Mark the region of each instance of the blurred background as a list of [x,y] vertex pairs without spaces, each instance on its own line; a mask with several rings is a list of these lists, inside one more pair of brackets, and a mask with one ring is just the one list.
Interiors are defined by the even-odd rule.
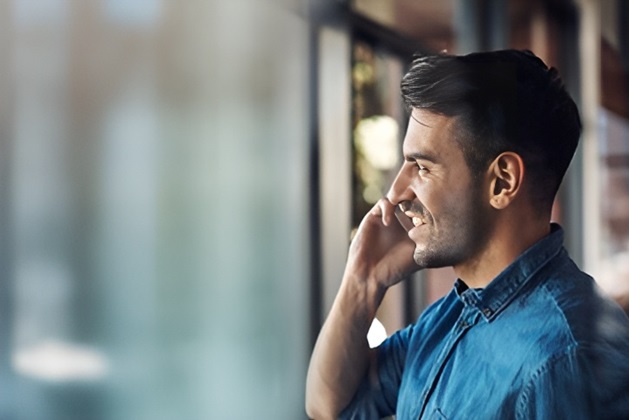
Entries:
[[[304,382],[310,351],[339,284],[351,233],[365,212],[385,191],[398,165],[407,116],[400,100],[399,82],[415,53],[443,51],[458,53],[510,47],[530,49],[559,70],[581,109],[584,126],[582,142],[556,201],[554,218],[566,228],[566,246],[581,267],[595,276],[605,291],[621,302],[629,292],[629,3],[617,0],[0,0],[0,419],[304,419]],[[452,271],[428,270],[390,291],[378,315],[388,334],[409,322],[453,285]]]

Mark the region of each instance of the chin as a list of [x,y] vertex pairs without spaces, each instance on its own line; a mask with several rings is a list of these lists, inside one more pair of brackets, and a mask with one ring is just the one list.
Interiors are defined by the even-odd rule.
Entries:
[[416,264],[422,269],[427,269],[449,267],[456,265],[459,261],[451,255],[446,255],[426,252],[426,249],[418,250],[416,249],[413,258]]
[[420,269],[430,268],[434,268],[435,267],[431,267],[430,260],[425,254],[421,253],[415,252],[413,256],[413,258],[415,262]]

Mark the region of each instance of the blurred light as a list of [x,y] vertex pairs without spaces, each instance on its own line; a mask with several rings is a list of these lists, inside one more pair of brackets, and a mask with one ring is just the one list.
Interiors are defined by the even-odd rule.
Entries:
[[379,187],[373,184],[369,184],[364,188],[363,193],[363,198],[366,202],[370,204],[375,204],[381,197],[382,199],[382,192]]
[[108,371],[108,364],[104,355],[95,349],[57,341],[45,341],[32,347],[16,351],[13,356],[13,367],[18,373],[32,378],[56,382],[75,381],[96,380],[105,377]]
[[374,82],[375,76],[375,72],[373,67],[371,64],[364,62],[357,62],[354,67],[352,72],[353,80],[357,88],[362,88],[363,86]]
[[398,137],[399,129],[398,124],[395,119],[389,116],[381,115],[362,119],[357,125],[355,131],[355,139],[356,145],[370,164],[376,169],[384,171],[393,169],[396,165],[398,160]]

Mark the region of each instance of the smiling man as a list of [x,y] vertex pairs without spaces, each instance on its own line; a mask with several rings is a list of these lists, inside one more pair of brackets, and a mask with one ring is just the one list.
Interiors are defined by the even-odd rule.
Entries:
[[[507,50],[462,56],[440,55],[416,58],[402,82],[402,94],[411,111],[403,148],[404,162],[387,195],[365,216],[351,245],[341,287],[313,351],[307,380],[306,409],[311,418],[379,418],[395,414],[398,419],[437,418],[492,419],[515,418],[582,419],[605,418],[629,418],[629,320],[619,307],[600,294],[592,278],[579,270],[563,248],[563,229],[549,220],[554,197],[578,144],[581,128],[577,107],[564,88],[557,72],[528,51]],[[394,334],[376,349],[370,349],[365,336],[387,289],[419,269],[452,266],[457,277],[452,291],[427,309],[414,324]]]

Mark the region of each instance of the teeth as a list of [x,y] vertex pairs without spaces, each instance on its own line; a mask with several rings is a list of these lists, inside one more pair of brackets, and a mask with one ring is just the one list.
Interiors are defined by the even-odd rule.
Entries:
[[425,221],[422,217],[417,216],[418,213],[415,213],[411,211],[406,211],[404,214],[411,219],[412,223],[415,227],[420,226],[427,223]]

